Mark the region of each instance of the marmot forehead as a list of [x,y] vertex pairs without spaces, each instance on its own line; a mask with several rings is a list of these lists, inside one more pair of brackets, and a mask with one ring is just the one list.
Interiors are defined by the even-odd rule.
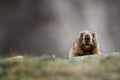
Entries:
[[81,32],[87,33],[90,33],[92,31],[85,30]]
[[94,31],[83,30],[85,31],[82,31],[79,33],[90,34]]
[[92,36],[94,32],[86,30],[79,32],[79,37],[82,37],[83,38],[87,35],[91,37],[92,37]]
[[88,31],[87,32],[83,32],[83,35],[84,37],[88,35],[88,36],[92,36],[92,33]]

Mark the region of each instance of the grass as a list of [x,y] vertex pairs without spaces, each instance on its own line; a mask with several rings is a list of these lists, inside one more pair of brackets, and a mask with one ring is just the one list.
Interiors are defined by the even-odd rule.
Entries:
[[118,54],[116,55],[103,56],[95,57],[86,57],[82,59],[77,58],[71,59],[50,59],[46,60],[36,59],[30,57],[26,57],[21,59],[11,59],[13,58],[7,59],[1,59],[0,62],[0,80],[120,80],[120,55]]

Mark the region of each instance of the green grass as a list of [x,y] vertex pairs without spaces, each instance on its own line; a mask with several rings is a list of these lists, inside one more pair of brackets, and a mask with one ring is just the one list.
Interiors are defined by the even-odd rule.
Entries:
[[120,80],[120,55],[118,54],[116,55],[103,56],[95,57],[86,57],[82,59],[57,59],[51,60],[53,59],[43,60],[35,59],[30,57],[26,57],[23,59],[17,59],[19,60],[11,59],[1,59],[0,62],[0,80]]

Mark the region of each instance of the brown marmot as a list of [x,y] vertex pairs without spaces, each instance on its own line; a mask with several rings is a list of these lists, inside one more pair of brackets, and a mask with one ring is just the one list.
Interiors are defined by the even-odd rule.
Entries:
[[76,40],[72,46],[69,53],[69,57],[83,56],[86,55],[100,54],[101,52],[97,37],[97,34],[95,32],[89,31],[84,31],[80,32]]

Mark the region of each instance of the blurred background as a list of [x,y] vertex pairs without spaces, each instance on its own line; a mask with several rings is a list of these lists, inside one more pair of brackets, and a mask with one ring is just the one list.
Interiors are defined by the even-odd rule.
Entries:
[[120,50],[120,26],[120,0],[0,0],[0,56],[11,56],[11,54],[15,52],[16,54],[25,55],[33,55],[40,56],[45,54],[48,55],[53,55],[53,54],[60,57],[67,57],[68,55],[69,49],[70,47],[73,43],[77,36],[80,31],[85,30],[91,30],[97,32],[98,36],[98,39],[101,45],[102,53],[119,52]]

